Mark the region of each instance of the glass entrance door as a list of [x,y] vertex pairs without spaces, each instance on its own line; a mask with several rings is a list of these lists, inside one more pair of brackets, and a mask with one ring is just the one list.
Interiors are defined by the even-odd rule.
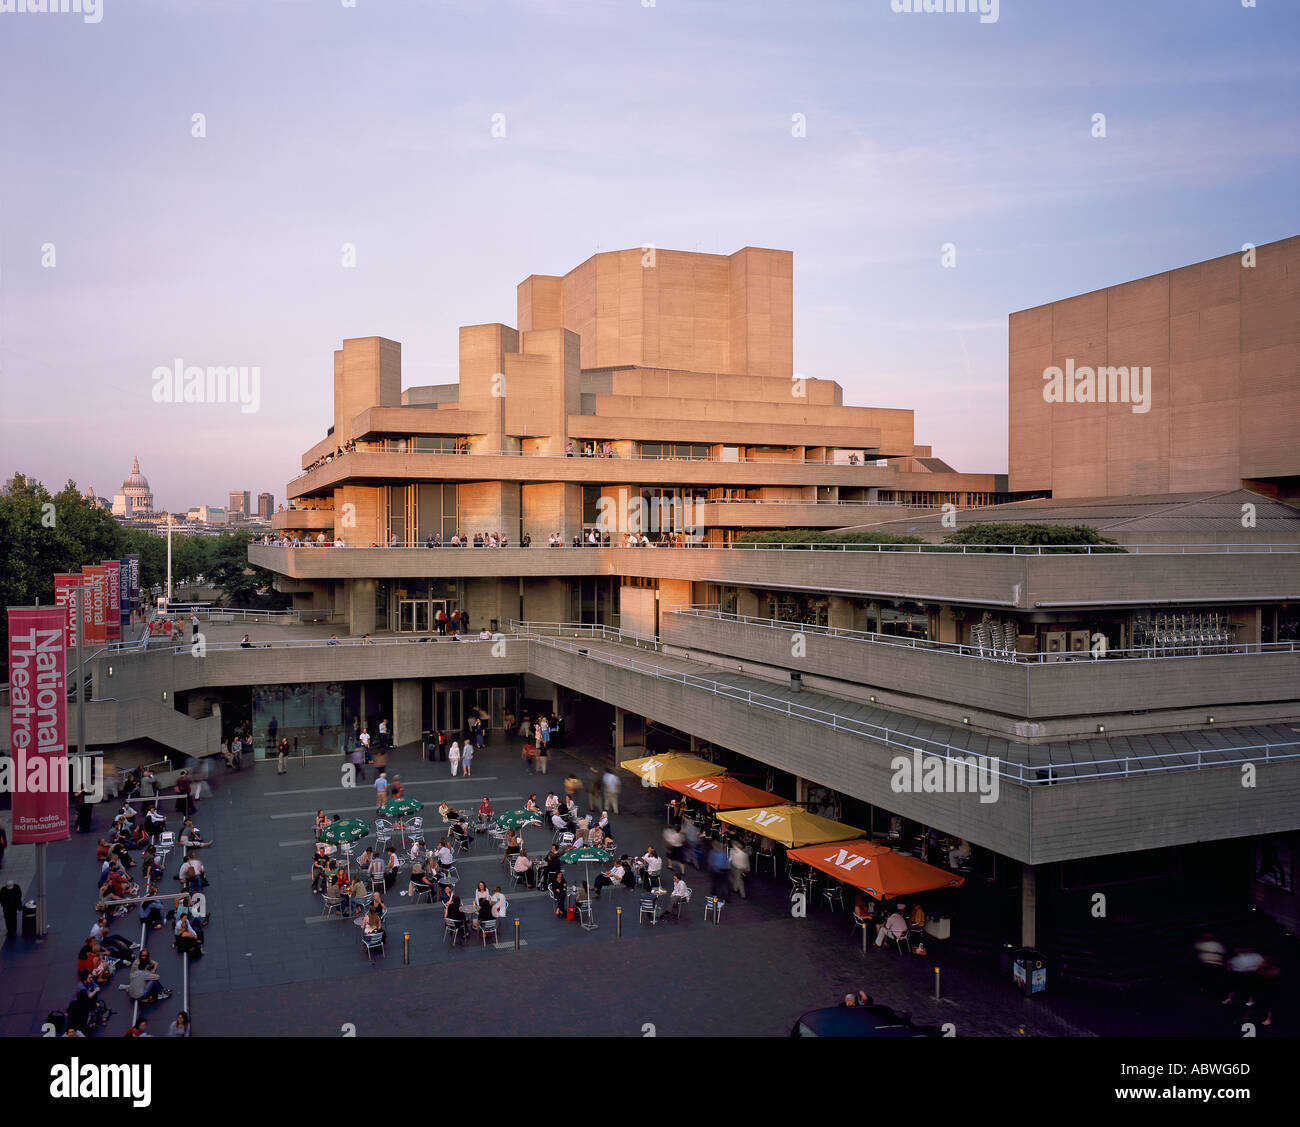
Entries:
[[398,630],[405,632],[428,632],[430,627],[430,605],[428,600],[415,600],[405,599],[398,602]]

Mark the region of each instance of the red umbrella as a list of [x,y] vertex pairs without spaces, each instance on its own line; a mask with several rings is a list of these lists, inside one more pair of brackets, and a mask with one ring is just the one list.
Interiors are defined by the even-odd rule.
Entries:
[[863,891],[876,900],[885,900],[948,887],[958,887],[964,884],[964,878],[878,844],[861,839],[801,847],[788,851],[789,858],[807,864]]
[[664,780],[664,786],[718,809],[740,809],[783,805],[788,801],[784,798],[745,784],[730,776],[720,775],[682,779]]

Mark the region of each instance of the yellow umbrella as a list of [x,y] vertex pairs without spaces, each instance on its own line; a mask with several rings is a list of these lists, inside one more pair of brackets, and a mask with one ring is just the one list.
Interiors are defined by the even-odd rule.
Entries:
[[786,805],[773,807],[720,811],[716,816],[722,821],[780,843],[791,848],[798,846],[849,839],[863,834],[862,830],[811,813],[797,806]]
[[619,766],[631,771],[654,786],[660,786],[666,779],[687,778],[723,774],[726,768],[693,756],[676,753],[666,753],[659,755],[622,761]]

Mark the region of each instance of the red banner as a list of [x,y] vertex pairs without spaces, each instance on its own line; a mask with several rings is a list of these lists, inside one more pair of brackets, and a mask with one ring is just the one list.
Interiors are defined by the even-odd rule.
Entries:
[[105,610],[106,639],[110,642],[119,642],[122,636],[120,614],[121,610],[120,591],[120,560],[105,560],[100,563],[107,571],[107,598]]
[[68,784],[66,611],[58,606],[38,609],[14,608],[8,609],[10,713],[10,786],[12,801],[12,843],[29,844],[63,839],[69,837],[69,788]]
[[54,578],[55,588],[55,604],[66,609],[67,623],[66,647],[69,652],[75,650],[77,629],[76,614],[76,590],[83,585],[84,576],[77,574],[56,574]]
[[81,569],[86,578],[87,598],[85,616],[85,640],[88,645],[101,646],[106,643],[107,569],[96,565],[86,565]]

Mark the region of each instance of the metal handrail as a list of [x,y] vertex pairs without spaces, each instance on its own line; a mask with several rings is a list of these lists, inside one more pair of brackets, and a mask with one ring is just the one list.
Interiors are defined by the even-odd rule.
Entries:
[[[720,550],[784,550],[966,555],[1009,555],[1032,556],[1084,554],[1088,555],[1161,554],[1195,555],[1232,554],[1300,554],[1300,544],[1248,543],[1235,544],[1013,545],[918,544],[835,542],[737,542],[726,544],[699,542],[671,546],[680,548]],[[426,551],[452,548],[447,544],[438,545],[431,549],[425,543],[405,541],[395,547]],[[254,542],[249,546],[287,548],[318,548],[323,545],[313,542],[296,545]],[[354,545],[345,543],[341,550],[393,550],[386,544]],[[643,550],[612,542],[609,546],[579,545],[589,550]],[[536,541],[527,550],[549,547]],[[520,545],[512,541],[506,550],[519,549]],[[332,548],[335,544],[327,539],[323,546]],[[651,543],[650,547],[671,547]],[[462,544],[457,550],[471,545]]]
[[[1251,656],[1267,654],[1300,652],[1300,642],[1244,643],[1218,645],[1156,646],[1105,650],[1097,654],[1089,650],[1058,653],[1038,652],[1021,652],[927,639],[922,639],[737,614],[702,605],[684,605],[665,609],[662,613],[731,622],[799,633],[813,633],[855,641],[906,648],[930,650],[944,654],[1012,664],[1052,664],[1101,660],[1110,658],[1164,660],[1214,656]],[[1185,650],[1196,652],[1169,652]]]
[[[586,652],[582,657],[703,691],[879,742],[889,747],[966,764],[973,759],[985,759],[984,769],[1018,785],[1033,786],[1114,777],[1125,777],[1193,767],[1199,769],[1250,762],[1300,758],[1300,741],[1208,749],[1039,765],[995,760],[941,741],[931,740],[813,707],[792,702],[697,675],[676,672],[605,652]],[[539,644],[577,654],[579,645],[565,639],[536,635],[531,638]],[[1179,760],[1151,767],[1141,765],[1152,760]],[[1094,768],[1115,764],[1116,770],[1105,771]],[[1195,763],[1183,762],[1195,755]]]
[[847,469],[872,469],[887,470],[889,466],[876,464],[887,459],[887,455],[879,454],[867,456],[857,464],[825,458],[794,457],[782,458],[724,458],[719,455],[691,456],[669,455],[635,456],[616,453],[588,455],[579,450],[569,452],[530,451],[518,449],[440,451],[407,449],[406,451],[358,447],[340,454],[336,451],[326,460],[319,460],[290,480],[295,481],[326,465],[330,465],[352,454],[368,454],[409,456],[413,454],[447,458],[474,457],[519,457],[562,460],[673,462],[702,462],[728,464],[759,465],[769,464],[835,466]]
[[[461,636],[459,643],[450,635],[442,635],[430,631],[397,637],[386,635],[366,641],[362,638],[350,636],[333,641],[326,638],[265,640],[251,641],[247,647],[241,642],[214,642],[205,640],[203,644],[204,652],[221,652],[245,649],[293,649],[359,646],[380,646],[441,643],[461,644],[521,640],[522,635],[497,632],[489,639],[480,638],[477,633]],[[194,644],[188,639],[166,646],[154,646],[150,652],[159,653],[169,649],[174,654],[190,653]],[[127,652],[110,647],[105,647],[108,653]]]

